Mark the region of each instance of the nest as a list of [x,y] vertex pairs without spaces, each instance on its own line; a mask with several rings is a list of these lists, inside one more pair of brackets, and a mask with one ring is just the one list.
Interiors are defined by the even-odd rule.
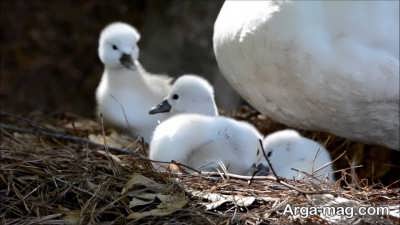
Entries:
[[[99,123],[72,115],[31,115],[24,117],[0,113],[0,224],[7,224],[302,224],[306,223],[319,224],[399,224],[399,213],[396,208],[400,203],[400,190],[397,182],[386,185],[363,183],[346,169],[341,170],[341,179],[334,184],[321,183],[315,184],[312,177],[301,181],[278,180],[273,177],[251,177],[239,176],[222,171],[218,173],[187,173],[184,166],[174,163],[180,173],[159,173],[154,171],[149,160],[145,156],[148,147],[140,140],[134,140],[112,131],[105,130]],[[321,215],[303,216],[284,213],[286,205],[307,207],[316,206],[325,206],[357,208],[367,206],[377,206],[391,207],[390,213],[382,216],[325,217]],[[274,129],[281,129],[281,125],[275,125],[247,109],[232,116],[254,122],[262,132],[269,132]],[[322,134],[316,134],[317,138],[325,139],[328,145],[353,145],[345,140],[345,144],[337,144],[339,138],[327,138]]]

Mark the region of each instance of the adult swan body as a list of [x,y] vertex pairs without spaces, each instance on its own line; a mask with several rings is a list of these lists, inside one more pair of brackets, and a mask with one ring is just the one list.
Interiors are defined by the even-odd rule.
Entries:
[[220,68],[226,78],[238,92],[258,110],[274,119],[287,125],[306,129],[326,131],[355,140],[382,145],[399,150],[399,1],[226,1],[222,7],[214,26],[214,51]]

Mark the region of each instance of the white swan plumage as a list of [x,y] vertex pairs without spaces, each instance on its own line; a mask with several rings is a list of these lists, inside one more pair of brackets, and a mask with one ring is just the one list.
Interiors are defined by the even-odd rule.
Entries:
[[380,144],[398,150],[400,149],[399,138],[399,75],[399,1],[225,1],[215,22],[213,40],[214,50],[219,67],[227,80],[253,107],[275,120],[292,127],[330,132],[343,137],[368,143]]

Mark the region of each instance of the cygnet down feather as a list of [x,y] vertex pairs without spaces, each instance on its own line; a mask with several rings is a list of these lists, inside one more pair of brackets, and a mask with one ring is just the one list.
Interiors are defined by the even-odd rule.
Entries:
[[328,152],[323,146],[316,142],[302,136],[297,132],[293,130],[285,130],[281,131],[275,132],[265,137],[263,141],[263,145],[271,164],[277,175],[289,179],[300,179],[305,177],[303,173],[300,173],[292,169],[292,168],[312,174],[313,176],[322,180],[327,179],[331,181],[334,181],[333,171],[330,154]]
[[153,116],[148,115],[148,110],[154,105],[159,103],[168,93],[171,79],[165,76],[159,75],[152,75],[145,71],[138,61],[139,51],[138,43],[140,35],[135,28],[125,23],[117,22],[109,25],[101,32],[99,40],[98,54],[100,59],[104,65],[104,71],[96,92],[97,107],[98,113],[102,115],[106,124],[114,126],[127,131],[133,135],[137,135],[142,137],[148,142],[158,122],[166,118],[166,115],[161,114]]
[[[219,162],[223,163],[229,172],[246,175],[250,175],[254,170],[256,166],[267,164],[261,152],[259,141],[262,137],[256,129],[248,123],[238,121],[228,118],[220,116],[215,117],[196,114],[181,114],[170,118],[158,125],[154,133],[150,146],[149,158],[153,160],[169,162],[173,160],[184,164],[198,170],[207,171],[214,170],[219,167]],[[153,163],[156,169],[163,171],[162,164]]]
[[[263,157],[258,150],[260,148],[259,141],[262,137],[260,133],[253,126],[246,122],[240,122],[229,118],[218,116],[218,110],[214,98],[214,91],[212,86],[204,79],[193,75],[185,75],[176,80],[170,92],[163,102],[155,107],[150,112],[151,114],[164,113],[172,117],[160,124],[154,132],[150,147],[149,157],[153,160],[164,161],[169,161],[174,160],[200,170],[215,170],[218,166],[218,162],[222,162],[227,167],[230,172],[242,174],[249,174],[254,169],[264,169],[267,161],[262,161]],[[258,168],[252,168],[253,165]]]

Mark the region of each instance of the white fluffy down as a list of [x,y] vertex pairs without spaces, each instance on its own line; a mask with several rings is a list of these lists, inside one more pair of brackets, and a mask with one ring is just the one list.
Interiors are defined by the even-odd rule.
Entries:
[[[193,114],[181,114],[168,119],[158,126],[155,131],[150,146],[149,158],[154,160],[171,162],[171,159],[199,170],[213,170],[218,167],[218,161],[222,162],[228,169],[229,172],[240,174],[251,174],[252,164],[259,164],[264,159],[259,151],[259,139],[262,137],[256,129],[251,125],[245,122],[241,122],[225,117],[216,117]],[[163,170],[160,164],[154,163],[155,168]]]
[[[316,177],[323,180],[327,178],[332,181],[334,180],[333,169],[331,164],[331,158],[327,150],[320,144],[310,139],[303,137],[297,132],[293,130],[285,130],[281,131],[275,132],[267,136],[263,141],[264,150],[268,153],[273,169],[276,171],[277,175],[289,179],[297,178],[298,179],[305,177],[303,173],[292,170],[292,168],[312,174]],[[317,170],[325,165],[328,165],[321,170]]]
[[[154,132],[150,147],[149,157],[153,160],[164,161],[168,162],[174,160],[200,170],[215,170],[218,166],[218,162],[222,162],[230,172],[241,174],[249,174],[252,170],[252,165],[261,162],[263,158],[259,151],[259,141],[262,137],[256,129],[251,125],[245,122],[240,122],[229,118],[218,116],[218,110],[214,98],[214,91],[212,86],[205,80],[197,76],[189,75],[185,75],[176,80],[170,92],[164,101],[170,106],[170,110],[166,114],[172,117],[160,124]],[[161,165],[154,164],[157,168]]]
[[[148,110],[154,105],[160,102],[164,96],[166,96],[170,88],[170,77],[155,75],[150,74],[144,70],[137,59],[139,50],[137,43],[140,36],[134,28],[127,24],[119,23],[113,23],[105,28],[101,34],[99,42],[99,56],[105,67],[99,86],[97,87],[96,94],[98,113],[102,115],[106,123],[128,131],[133,135],[141,136],[149,143],[153,131],[159,122],[165,119],[166,115],[149,115]],[[131,68],[127,68],[122,65],[120,61],[123,54],[129,55],[132,59],[133,64]]]

